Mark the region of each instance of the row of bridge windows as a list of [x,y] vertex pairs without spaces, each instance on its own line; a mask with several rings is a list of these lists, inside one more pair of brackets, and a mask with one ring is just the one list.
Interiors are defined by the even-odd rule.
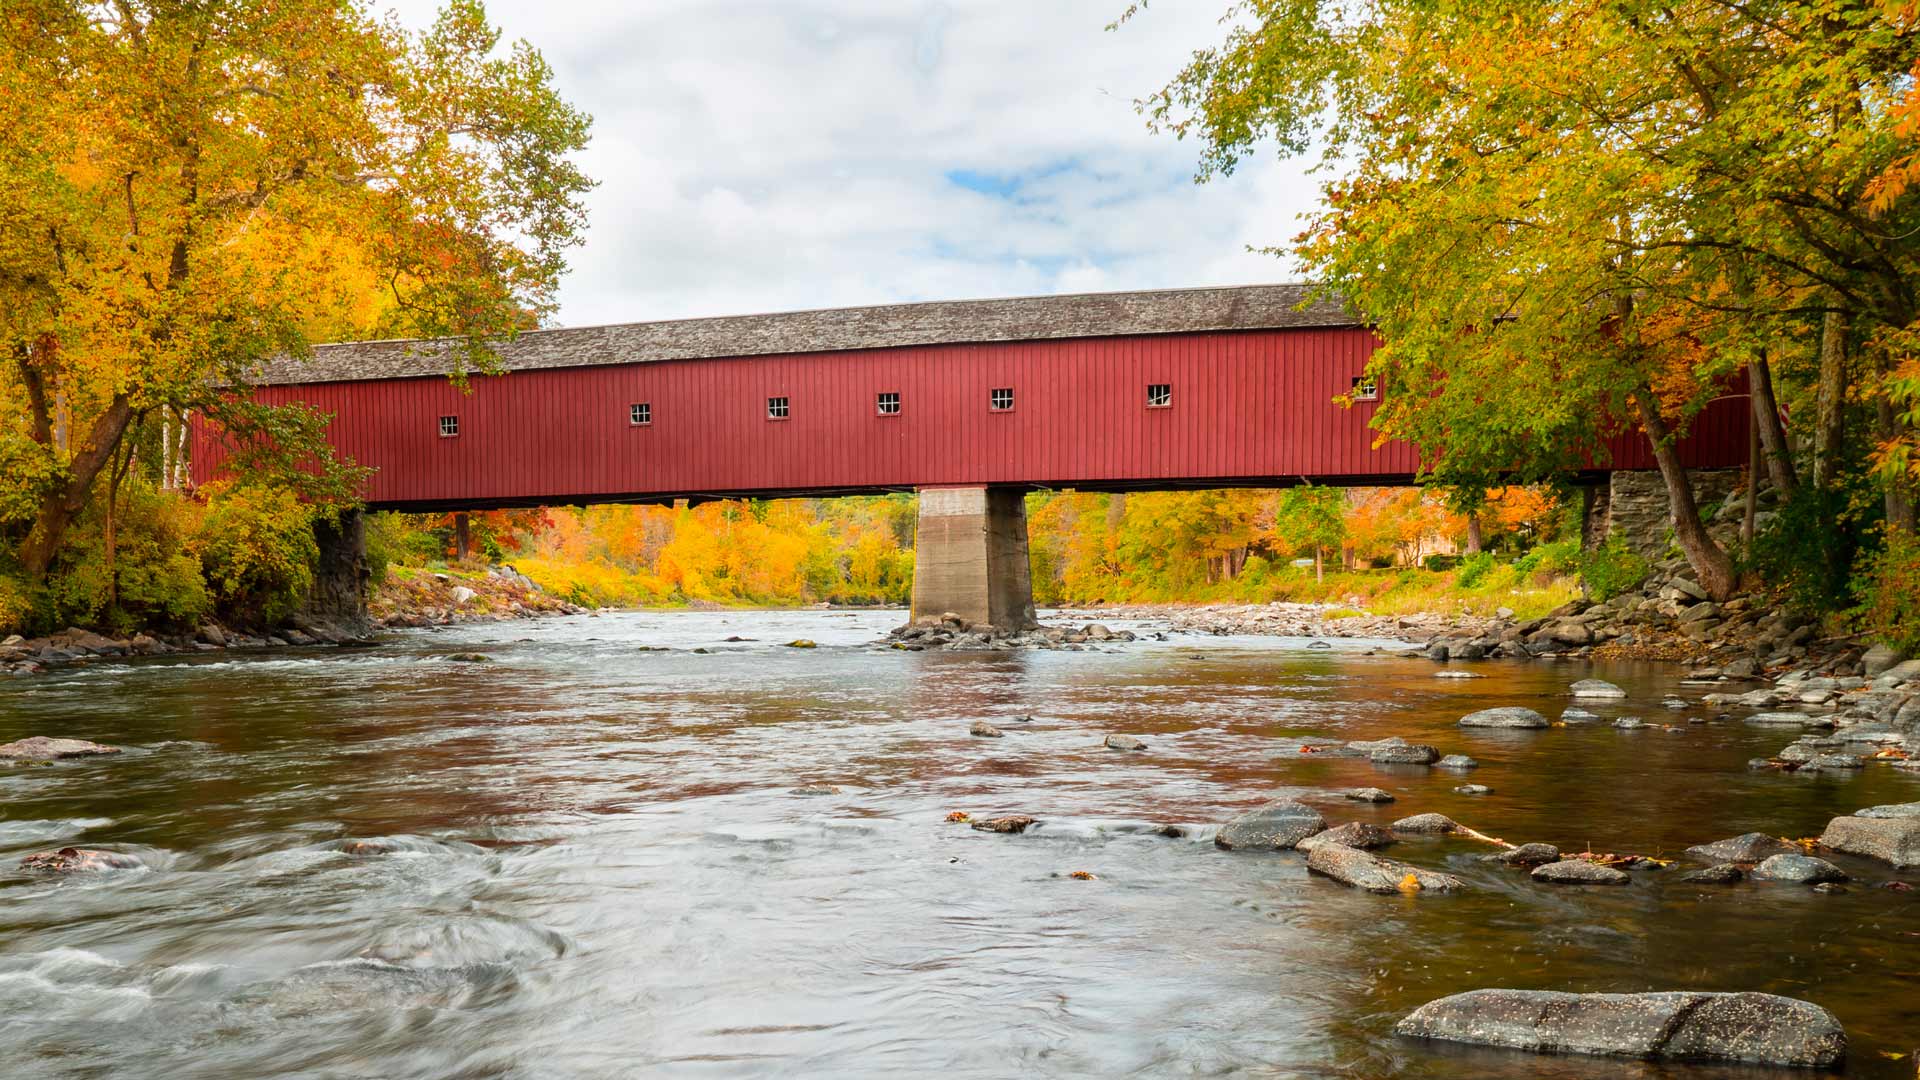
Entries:
[[[901,415],[902,409],[902,396],[898,391],[877,392],[875,400],[876,415],[884,417]],[[1166,382],[1146,385],[1146,406],[1150,408],[1169,408],[1172,404],[1172,386]],[[989,412],[1008,412],[1014,410],[1015,396],[1013,387],[1002,387],[989,390]],[[767,420],[785,420],[791,417],[791,399],[786,396],[771,396],[766,399]],[[1357,400],[1376,400],[1377,386],[1372,377],[1355,377],[1352,383],[1353,397]],[[630,403],[630,426],[647,426],[653,422],[651,402]],[[442,414],[439,418],[439,433],[442,438],[459,436],[459,416]]]

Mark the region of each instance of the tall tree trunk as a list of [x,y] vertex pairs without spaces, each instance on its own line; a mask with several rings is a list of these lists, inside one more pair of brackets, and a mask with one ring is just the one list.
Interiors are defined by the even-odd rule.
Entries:
[[1743,545],[1751,545],[1756,525],[1761,443],[1758,423],[1749,423],[1750,432],[1742,524],[1740,537]]
[[[1916,515],[1914,499],[1914,485],[1909,474],[1903,473],[1885,480],[1884,503],[1888,532],[1912,537],[1916,532]],[[1891,401],[1883,396],[1877,403],[1877,415],[1880,437],[1892,441],[1904,435],[1904,425]]]
[[1850,320],[1846,312],[1832,308],[1825,314],[1821,337],[1816,395],[1817,407],[1814,458],[1814,484],[1816,488],[1830,488],[1837,480],[1845,436],[1845,401],[1847,381],[1847,342]]
[[1315,565],[1316,583],[1324,583],[1323,560],[1323,550],[1322,546],[1316,544],[1314,557]]
[[101,471],[112,459],[134,415],[128,396],[124,393],[115,396],[88,433],[85,443],[70,461],[67,480],[47,493],[43,499],[34,524],[21,550],[21,562],[29,577],[36,581],[44,577],[74,517],[86,504],[88,492]]
[[1707,532],[1692,492],[1687,472],[1673,446],[1671,428],[1659,410],[1658,402],[1649,388],[1643,386],[1632,395],[1644,430],[1650,441],[1668,494],[1675,537],[1704,590],[1716,601],[1731,597],[1735,584],[1732,561]]
[[1481,552],[1483,544],[1481,522],[1477,512],[1470,512],[1466,517],[1467,539],[1467,553],[1476,554]]
[[1769,478],[1781,498],[1790,498],[1798,486],[1798,476],[1774,392],[1769,360],[1763,354],[1751,362],[1749,368],[1750,401],[1755,424],[1762,446]]

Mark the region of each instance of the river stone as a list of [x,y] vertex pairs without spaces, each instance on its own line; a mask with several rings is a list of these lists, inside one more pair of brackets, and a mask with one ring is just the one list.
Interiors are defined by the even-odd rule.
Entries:
[[1282,798],[1267,803],[1234,819],[1222,827],[1215,837],[1216,846],[1228,850],[1290,850],[1301,840],[1325,830],[1327,826],[1322,815],[1313,808],[1290,798]]
[[1554,845],[1542,843],[1526,843],[1508,850],[1484,856],[1482,860],[1510,866],[1529,868],[1560,861],[1560,850]]
[[[1376,894],[1393,894],[1401,892],[1451,891],[1465,887],[1461,880],[1448,874],[1425,870],[1341,844],[1321,843],[1314,847],[1307,859],[1308,870],[1331,878],[1343,884]],[[1410,876],[1418,887],[1413,889],[1407,880]]]
[[1802,854],[1779,854],[1767,858],[1754,868],[1753,877],[1760,879],[1812,884],[1845,881],[1849,878],[1840,868],[1825,860]]
[[971,821],[971,828],[980,831],[1017,834],[1023,832],[1029,827],[1037,823],[1035,818],[1025,815],[1008,815],[990,819],[978,819]]
[[35,853],[25,856],[20,864],[23,869],[53,873],[69,873],[139,869],[144,865],[137,857],[116,852],[68,847],[56,851]]
[[1866,818],[1920,818],[1920,802],[1901,804],[1887,804],[1867,808],[1856,811],[1854,816]]
[[1461,754],[1450,754],[1440,759],[1435,765],[1440,768],[1460,770],[1469,770],[1479,767],[1479,762],[1469,756]]
[[1623,699],[1628,696],[1626,692],[1616,685],[1606,681],[1597,679],[1584,679],[1571,684],[1568,691],[1574,698],[1593,699]]
[[1382,764],[1404,764],[1427,765],[1432,763],[1440,757],[1438,750],[1430,745],[1416,744],[1395,746],[1382,746],[1371,751],[1368,756],[1371,762]]
[[1560,718],[1563,723],[1587,723],[1599,721],[1600,717],[1591,711],[1576,707],[1569,707],[1563,711]]
[[1530,872],[1534,880],[1558,884],[1626,885],[1632,880],[1626,872],[1583,859],[1569,859],[1538,866]]
[[1146,744],[1135,736],[1123,734],[1110,734],[1105,737],[1104,744],[1109,749],[1128,751],[1140,751],[1146,749]]
[[1459,825],[1444,815],[1436,813],[1424,813],[1403,818],[1394,822],[1392,826],[1395,832],[1418,833],[1449,833],[1458,831]]
[[842,790],[838,785],[822,783],[805,785],[791,789],[791,794],[809,796],[832,795],[841,794]]
[[1346,743],[1345,748],[1366,755],[1377,749],[1392,747],[1404,747],[1409,744],[1403,737],[1393,736],[1378,740],[1357,740]]
[[1701,861],[1711,863],[1754,863],[1775,854],[1798,853],[1800,849],[1796,846],[1764,833],[1753,832],[1731,838],[1687,848],[1684,853]]
[[1296,845],[1296,850],[1309,851],[1322,844],[1331,843],[1362,850],[1371,850],[1393,845],[1397,839],[1390,829],[1373,823],[1349,822],[1301,840]]
[[27,738],[0,745],[0,760],[48,760],[64,758],[118,754],[122,752],[120,748],[77,739],[33,736]]
[[1774,711],[1755,714],[1745,717],[1745,722],[1751,725],[1784,727],[1831,726],[1833,720],[1803,713]]
[[1836,851],[1877,859],[1901,868],[1920,866],[1920,818],[1873,818],[1844,816],[1832,819],[1819,840],[1822,845]]
[[1391,793],[1376,787],[1362,787],[1348,790],[1342,793],[1344,797],[1351,800],[1380,804],[1395,802],[1395,798]]
[[1630,994],[1574,994],[1550,991],[1484,989],[1446,997],[1422,1006],[1396,1025],[1396,1035],[1503,1047],[1538,1052],[1692,1061],[1721,1061],[1826,1068],[1842,1063],[1846,1049],[1845,1031],[1829,1011],[1806,1001],[1758,993],[1665,992]]
[[1457,794],[1470,795],[1487,795],[1493,793],[1493,789],[1489,786],[1478,784],[1459,785],[1452,790]]
[[1510,706],[1485,709],[1463,716],[1458,723],[1464,727],[1534,729],[1550,727],[1550,721],[1537,711],[1526,707]]
[[1631,730],[1643,728],[1647,726],[1645,722],[1637,717],[1619,717],[1611,725],[1618,729]]
[[1691,871],[1678,876],[1677,882],[1689,884],[1734,884],[1742,880],[1745,875],[1741,867],[1733,863],[1721,863],[1699,870]]
[[1003,732],[993,725],[983,720],[973,721],[969,729],[969,734],[973,736],[998,738],[1004,736]]
[[1902,651],[1882,642],[1873,646],[1861,658],[1863,676],[1874,679],[1908,659]]

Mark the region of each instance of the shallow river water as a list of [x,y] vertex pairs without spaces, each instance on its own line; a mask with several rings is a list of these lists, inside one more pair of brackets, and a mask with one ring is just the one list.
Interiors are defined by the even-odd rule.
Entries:
[[[1750,830],[1798,838],[1863,805],[1920,799],[1920,777],[1877,766],[1852,779],[1746,772],[1743,762],[1792,738],[1732,721],[1691,726],[1659,705],[1679,675],[1665,666],[1482,663],[1487,679],[1436,679],[1434,664],[1280,639],[1178,637],[1084,652],[909,653],[867,648],[900,613],[730,612],[584,616],[411,634],[368,649],[278,651],[85,667],[0,685],[0,741],[43,732],[126,745],[122,757],[0,769],[0,1076],[427,1077],[773,1076],[1752,1077],[1792,1074],[1452,1049],[1395,1039],[1391,1025],[1424,1000],[1475,987],[1763,990],[1810,999],[1836,1012],[1853,1037],[1849,1076],[1913,1077],[1920,1036],[1920,894],[1878,889],[1886,868],[1839,858],[1861,880],[1840,896],[1791,885],[1677,886],[1676,871],[1636,873],[1631,888],[1558,889],[1474,860],[1487,846],[1460,839],[1404,840],[1387,854],[1466,878],[1464,894],[1381,898],[1307,876],[1301,856],[1229,854],[1212,846],[1211,825],[1281,793],[1313,797],[1334,823],[1437,811],[1505,839],[1659,855]],[[1454,721],[1481,706],[1526,703],[1557,716],[1569,682],[1594,674],[1621,683],[1632,698],[1597,710],[1683,728],[1467,732]],[[1482,761],[1470,776],[1297,753],[1283,737],[1401,735]],[[68,843],[139,853],[151,870],[61,880],[20,872],[19,857]],[[993,835],[943,820],[951,810],[1040,817],[1025,836]],[[1393,790],[1399,801],[1379,808],[1330,796],[1361,784]],[[347,855],[341,840],[393,839],[394,854]],[[1103,749],[1109,731],[1141,735],[1146,754]],[[1165,822],[1204,826],[1174,840],[1144,828]],[[1005,739],[969,738],[973,719],[999,723]],[[488,653],[491,665],[444,660],[462,649]],[[818,782],[841,785],[837,796],[791,792]],[[1469,779],[1494,795],[1454,794]]]

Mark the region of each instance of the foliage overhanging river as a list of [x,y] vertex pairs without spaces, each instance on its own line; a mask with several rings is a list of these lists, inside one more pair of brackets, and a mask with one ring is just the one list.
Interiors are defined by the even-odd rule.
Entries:
[[[374,649],[280,651],[77,668],[0,685],[0,740],[57,733],[124,745],[127,755],[1,770],[0,1075],[29,1076],[849,1076],[1752,1077],[1774,1072],[1448,1049],[1393,1038],[1392,1023],[1421,1002],[1470,987],[1764,990],[1813,1000],[1836,1013],[1851,1033],[1850,1075],[1911,1077],[1920,997],[1920,900],[1871,885],[1895,875],[1866,862],[1843,861],[1861,880],[1840,896],[1787,884],[1681,887],[1675,867],[1615,889],[1552,888],[1474,858],[1489,849],[1464,839],[1407,839],[1388,854],[1464,877],[1471,888],[1453,896],[1376,897],[1307,875],[1300,855],[1219,852],[1207,827],[1175,840],[1145,827],[1170,822],[1207,826],[1281,793],[1312,795],[1333,823],[1437,811],[1507,840],[1661,855],[1749,830],[1797,837],[1863,805],[1920,799],[1920,779],[1875,767],[1854,778],[1748,773],[1743,764],[1792,738],[1732,721],[1691,725],[1659,705],[1681,674],[1666,666],[1486,663],[1484,679],[1438,679],[1430,661],[1359,655],[1364,643],[1192,637],[1081,652],[909,653],[866,648],[899,613],[730,612],[610,615],[475,626],[404,636]],[[1485,705],[1528,704],[1557,715],[1569,682],[1593,673],[1622,684],[1632,698],[1599,710],[1684,728],[1464,731],[1456,718]],[[1299,753],[1281,736],[1406,737],[1481,760],[1471,776]],[[59,879],[19,871],[19,857],[65,843],[139,852],[153,870]],[[953,811],[1033,814],[1043,824],[1017,837],[944,822]],[[1397,794],[1386,807],[1316,797],[1364,784]],[[399,838],[397,853],[358,857],[337,850],[345,838]],[[1139,734],[1148,753],[1104,750],[1106,732]],[[973,719],[995,721],[1005,739],[969,738]],[[459,650],[487,652],[491,665],[442,660]],[[842,785],[841,794],[794,794],[817,782]],[[1454,794],[1470,778],[1494,795]]]

